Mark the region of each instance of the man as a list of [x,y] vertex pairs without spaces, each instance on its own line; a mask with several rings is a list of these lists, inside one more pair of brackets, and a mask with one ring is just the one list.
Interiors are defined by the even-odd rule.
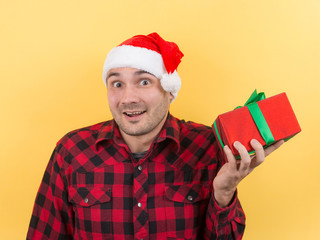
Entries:
[[110,51],[106,59],[103,71],[103,80],[107,87],[109,106],[114,119],[70,132],[58,142],[47,167],[36,199],[27,239],[241,239],[245,228],[245,216],[238,199],[236,189],[239,182],[264,160],[265,156],[280,146],[282,142],[277,143],[264,150],[258,141],[252,139],[251,144],[257,153],[252,159],[242,144],[238,142],[233,143],[239,152],[242,160],[236,161],[227,145],[224,149],[228,162],[224,162],[211,128],[191,122],[185,122],[176,118],[169,114],[170,103],[176,98],[181,84],[179,76],[176,70],[183,55],[175,43],[164,41],[156,32],[145,36],[139,35],[129,39]]

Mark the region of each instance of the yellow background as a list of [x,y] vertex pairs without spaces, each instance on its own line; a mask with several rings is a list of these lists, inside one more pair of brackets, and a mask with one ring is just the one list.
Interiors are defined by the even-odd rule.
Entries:
[[34,201],[43,173],[56,142],[68,131],[110,119],[105,88],[101,79],[103,62],[109,50],[131,36],[156,31],[166,39],[177,42],[185,55],[179,69],[183,84],[178,97],[171,107],[171,113],[178,117],[210,125],[219,113],[226,112],[245,102],[253,90],[263,91],[269,96],[286,91],[303,131],[266,159],[265,163],[243,181],[239,187],[239,196],[247,217],[247,226],[244,238],[249,240],[292,239],[319,239],[320,218],[319,129],[320,115],[319,111],[320,79],[320,0],[206,0],[198,1],[176,0],[101,0],[97,1],[71,0],[67,1],[13,0],[0,0],[0,86],[1,120],[0,231],[0,239],[25,239]]

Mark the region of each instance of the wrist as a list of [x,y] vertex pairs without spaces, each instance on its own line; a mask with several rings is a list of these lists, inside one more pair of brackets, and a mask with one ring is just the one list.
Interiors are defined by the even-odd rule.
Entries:
[[232,201],[236,190],[224,190],[222,191],[218,190],[214,190],[214,196],[215,200],[219,207],[224,208],[228,206]]

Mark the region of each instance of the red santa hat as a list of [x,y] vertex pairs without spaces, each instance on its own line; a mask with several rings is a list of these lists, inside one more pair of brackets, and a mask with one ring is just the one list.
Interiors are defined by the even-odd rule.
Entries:
[[172,93],[174,100],[177,96],[177,94],[181,87],[181,80],[177,72],[177,68],[183,55],[176,43],[166,41],[160,37],[157,33],[152,33],[148,35],[137,35],[125,41],[118,46],[112,49],[107,56],[103,68],[103,80],[106,85],[107,74],[110,69],[122,67],[130,67],[140,69],[148,72],[160,79],[161,85],[165,91]]

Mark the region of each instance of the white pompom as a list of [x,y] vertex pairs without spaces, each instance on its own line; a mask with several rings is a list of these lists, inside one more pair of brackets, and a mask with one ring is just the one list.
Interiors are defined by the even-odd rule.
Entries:
[[161,85],[165,91],[172,93],[172,94],[174,97],[171,102],[177,97],[177,94],[181,87],[181,80],[176,70],[171,74],[166,74],[168,73],[163,74],[161,80],[160,79]]

